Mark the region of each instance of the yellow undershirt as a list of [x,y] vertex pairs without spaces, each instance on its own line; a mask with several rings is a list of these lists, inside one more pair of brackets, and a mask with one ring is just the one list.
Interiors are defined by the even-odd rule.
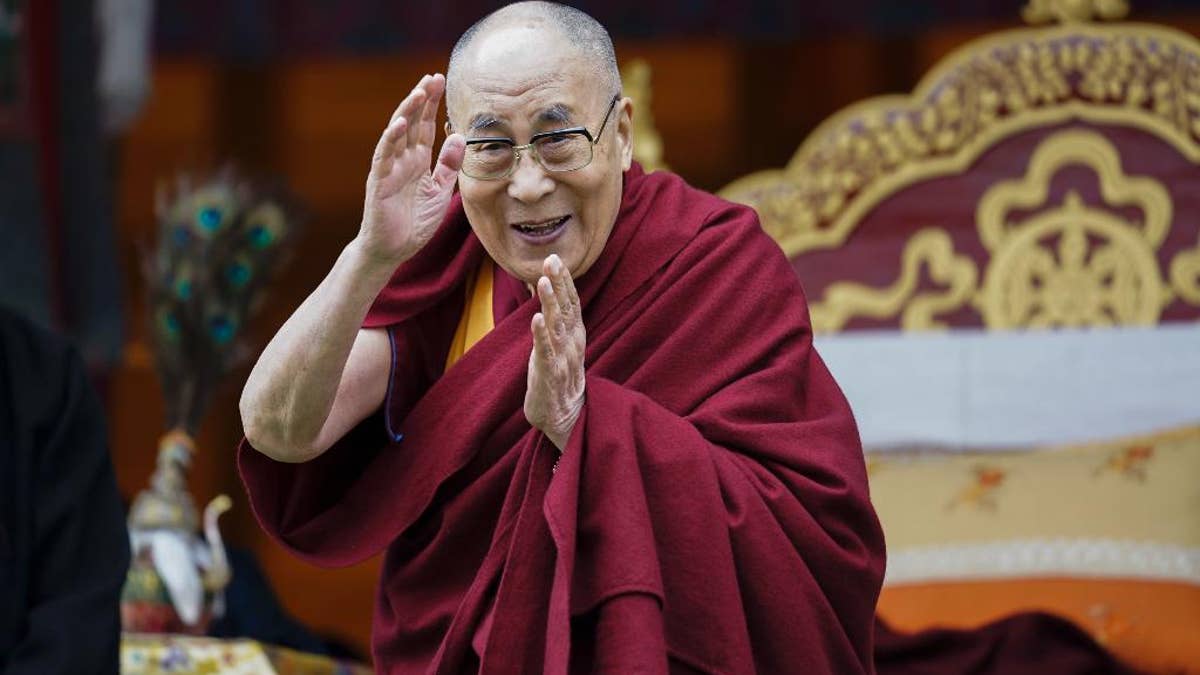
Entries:
[[469,275],[466,286],[466,302],[463,313],[451,343],[447,358],[445,369],[449,370],[468,350],[494,328],[494,322],[492,302],[493,294],[493,264],[490,258],[485,255],[478,269]]

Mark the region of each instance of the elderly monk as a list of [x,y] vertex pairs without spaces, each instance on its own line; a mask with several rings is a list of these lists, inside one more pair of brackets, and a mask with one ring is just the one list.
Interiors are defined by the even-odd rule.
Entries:
[[[872,615],[883,571],[883,539],[868,497],[863,458],[850,409],[813,347],[807,309],[795,275],[752,211],[691,188],[670,173],[645,174],[631,159],[632,102],[623,96],[610,37],[593,18],[564,6],[535,2],[507,6],[469,28],[453,50],[447,76],[425,76],[397,108],[374,153],[360,230],[323,281],[270,342],[249,378],[240,404],[247,437],[238,460],[257,517],[267,531],[302,558],[323,565],[350,565],[386,550],[374,619],[372,655],[385,673],[851,673],[872,671]],[[430,172],[436,113],[445,90],[449,133]]]

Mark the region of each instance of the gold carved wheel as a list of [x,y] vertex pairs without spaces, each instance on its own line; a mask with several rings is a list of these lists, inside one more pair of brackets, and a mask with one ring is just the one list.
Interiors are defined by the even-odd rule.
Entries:
[[[976,225],[981,242],[990,254],[983,276],[974,260],[955,251],[950,235],[940,228],[925,228],[910,238],[902,254],[900,278],[888,288],[875,288],[851,282],[834,282],[811,308],[815,330],[830,332],[841,330],[854,317],[888,318],[898,316],[904,330],[927,330],[945,327],[937,316],[969,306],[979,312],[988,329],[1156,325],[1166,305],[1177,297],[1200,307],[1200,246],[1175,254],[1165,276],[1157,258],[1171,226],[1173,208],[1168,190],[1155,178],[1124,174],[1116,147],[1106,137],[1092,131],[1068,130],[1051,135],[1034,151],[1024,177],[996,183],[983,194],[976,212]],[[1055,204],[1051,197],[1051,182],[1060,171],[1069,167],[1084,167],[1095,175],[1101,202],[1087,205],[1076,191],[1067,191]],[[920,288],[923,269],[936,288]],[[1140,216],[1122,215],[1132,210]]]
[[992,258],[977,304],[988,327],[1002,329],[1156,324],[1163,302],[1171,297],[1161,282],[1153,249],[1128,224],[1102,210],[1086,208],[1078,194],[1069,193],[1062,207],[1030,220]]
[[[1154,325],[1173,293],[1162,279],[1156,255],[1170,228],[1173,206],[1167,189],[1154,178],[1124,174],[1118,151],[1104,136],[1093,132],[1073,130],[1053,134],[1036,149],[1023,179],[999,182],[983,195],[977,213],[978,234],[991,255],[984,284],[974,303],[989,328],[1110,326],[1115,325]],[[1102,205],[1088,206],[1075,191],[1068,192],[1058,206],[1047,205],[1051,181],[1058,172],[1071,165],[1087,167],[1097,177]],[[1010,221],[1010,212],[1034,208],[1043,210],[1023,221]],[[1142,215],[1139,223],[1120,215],[1121,207],[1131,207]]]

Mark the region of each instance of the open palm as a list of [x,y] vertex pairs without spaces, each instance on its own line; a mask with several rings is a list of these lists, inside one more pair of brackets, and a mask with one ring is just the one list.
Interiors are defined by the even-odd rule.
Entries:
[[376,147],[367,181],[363,217],[359,236],[368,252],[377,258],[397,265],[413,256],[430,240],[444,216],[461,164],[465,146],[463,138],[456,134],[449,136],[443,144],[435,167],[430,170],[437,112],[445,89],[445,79],[441,74],[425,75],[397,108]]

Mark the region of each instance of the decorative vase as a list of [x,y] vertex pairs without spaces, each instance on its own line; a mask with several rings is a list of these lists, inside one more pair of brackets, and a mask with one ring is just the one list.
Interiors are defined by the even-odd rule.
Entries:
[[210,622],[223,614],[223,592],[232,577],[217,520],[231,505],[230,497],[222,494],[216,497],[205,507],[203,515],[203,536],[200,535],[196,509],[185,485],[195,443],[183,430],[174,429],[160,439],[156,468],[151,479],[151,486],[138,494],[130,511],[128,523],[132,553],[132,561],[121,596],[122,630],[134,632],[204,634]]

